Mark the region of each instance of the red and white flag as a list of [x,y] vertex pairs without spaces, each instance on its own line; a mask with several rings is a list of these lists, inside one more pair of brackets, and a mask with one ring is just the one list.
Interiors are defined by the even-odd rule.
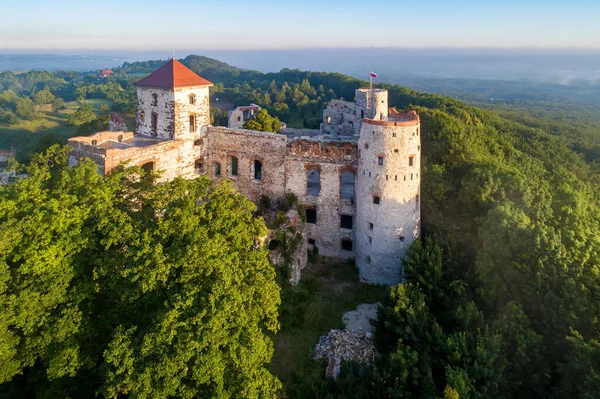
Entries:
[[370,74],[371,77],[376,78],[377,76],[377,74],[371,71]]

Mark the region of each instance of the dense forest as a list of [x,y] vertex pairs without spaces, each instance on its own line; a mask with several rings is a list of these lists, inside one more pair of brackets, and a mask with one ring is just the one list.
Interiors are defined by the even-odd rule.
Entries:
[[[421,93],[393,85],[377,85],[389,90],[389,106],[418,111],[422,125],[422,240],[412,247],[404,264],[407,283],[392,287],[379,309],[375,338],[380,357],[374,365],[345,364],[337,382],[324,378],[321,364],[284,381],[282,395],[292,398],[595,398],[600,388],[600,194],[598,160],[600,129],[597,107],[581,107],[579,113],[547,105],[521,109],[515,103],[484,109],[444,96]],[[214,191],[206,180],[195,183],[177,181],[163,186],[130,178],[127,170],[103,180],[91,172],[89,165],[67,170],[61,151],[54,147],[44,156],[35,155],[28,170],[31,177],[0,192],[1,258],[0,278],[1,348],[0,392],[9,397],[56,397],[56,392],[76,398],[92,392],[109,397],[273,397],[279,386],[276,370],[262,367],[273,351],[261,327],[276,331],[279,294],[261,251],[244,252],[253,234],[236,238],[219,236],[228,229],[260,231],[250,216],[253,207],[231,193]],[[364,82],[344,75],[286,70],[270,74],[241,70],[205,57],[189,56],[181,62],[216,84],[211,91],[213,123],[223,124],[228,107],[255,102],[292,127],[318,128],[325,103],[334,98],[350,99]],[[0,74],[0,102],[5,119],[36,117],[22,110],[43,113],[35,105],[74,101],[96,98],[109,99],[113,111],[133,112],[133,81],[161,65],[162,60],[125,64],[101,82],[91,74],[51,73]],[[212,251],[218,251],[240,274],[220,284],[214,277],[223,275]],[[226,337],[217,329],[232,322],[227,310],[246,311],[236,317],[236,340]],[[193,189],[200,198],[219,197],[197,209],[180,194]],[[202,352],[214,333],[230,356]],[[185,323],[198,323],[198,317],[210,320],[205,330],[189,331]],[[244,302],[257,284],[262,284],[260,302]],[[190,242],[207,236],[209,245],[199,250]],[[283,287],[281,311],[295,288]],[[237,309],[236,304],[268,305],[267,309]],[[213,274],[189,266],[201,264],[217,268]],[[164,222],[152,217],[157,209],[167,213]],[[93,120],[84,108],[80,127]],[[261,275],[244,272],[248,266],[257,267]],[[225,313],[211,314],[208,303]],[[221,302],[212,302],[211,295],[222,295]]]

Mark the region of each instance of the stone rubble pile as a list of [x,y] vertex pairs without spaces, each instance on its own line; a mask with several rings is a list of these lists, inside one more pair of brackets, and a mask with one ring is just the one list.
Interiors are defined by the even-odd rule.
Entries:
[[373,361],[375,357],[375,350],[372,341],[372,334],[368,332],[343,330],[331,330],[327,336],[321,336],[313,352],[313,359],[317,359],[337,357],[344,361],[352,360],[365,363],[369,363]]

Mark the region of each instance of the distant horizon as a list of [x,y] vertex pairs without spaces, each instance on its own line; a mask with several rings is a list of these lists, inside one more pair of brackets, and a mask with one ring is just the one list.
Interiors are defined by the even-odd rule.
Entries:
[[[173,50],[176,58],[184,58],[189,55],[199,55],[203,52],[246,52],[299,51],[307,50],[314,51],[341,50],[406,50],[413,51],[417,50],[430,51],[483,51],[506,52],[526,50],[544,52],[583,52],[600,53],[600,47],[563,46],[559,47],[529,46],[504,47],[480,46],[467,47],[451,46],[344,46],[318,47],[292,47],[270,48],[229,48],[167,49],[158,48],[154,49],[141,49],[137,48],[127,49],[106,49],[74,48],[70,49],[58,48],[24,48],[20,49],[8,48],[0,48],[0,54],[71,55],[77,55],[120,56],[124,54],[152,54],[165,53],[170,60]],[[179,56],[182,52],[185,56]]]

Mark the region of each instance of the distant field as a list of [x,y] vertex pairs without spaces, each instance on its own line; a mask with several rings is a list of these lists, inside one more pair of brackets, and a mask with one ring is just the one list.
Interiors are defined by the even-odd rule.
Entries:
[[[24,154],[33,150],[36,148],[41,138],[49,134],[54,138],[66,145],[67,139],[76,135],[77,126],[69,126],[66,122],[70,114],[74,112],[80,105],[76,102],[67,102],[66,109],[58,112],[42,112],[46,109],[40,109],[42,117],[31,121],[21,121],[17,124],[12,125],[8,125],[0,123],[0,149],[9,149],[12,147],[16,150],[18,159],[22,159]],[[95,111],[99,111],[103,104],[110,105],[110,101],[103,99],[91,99],[84,102],[90,103]],[[131,122],[127,121],[129,127]]]

